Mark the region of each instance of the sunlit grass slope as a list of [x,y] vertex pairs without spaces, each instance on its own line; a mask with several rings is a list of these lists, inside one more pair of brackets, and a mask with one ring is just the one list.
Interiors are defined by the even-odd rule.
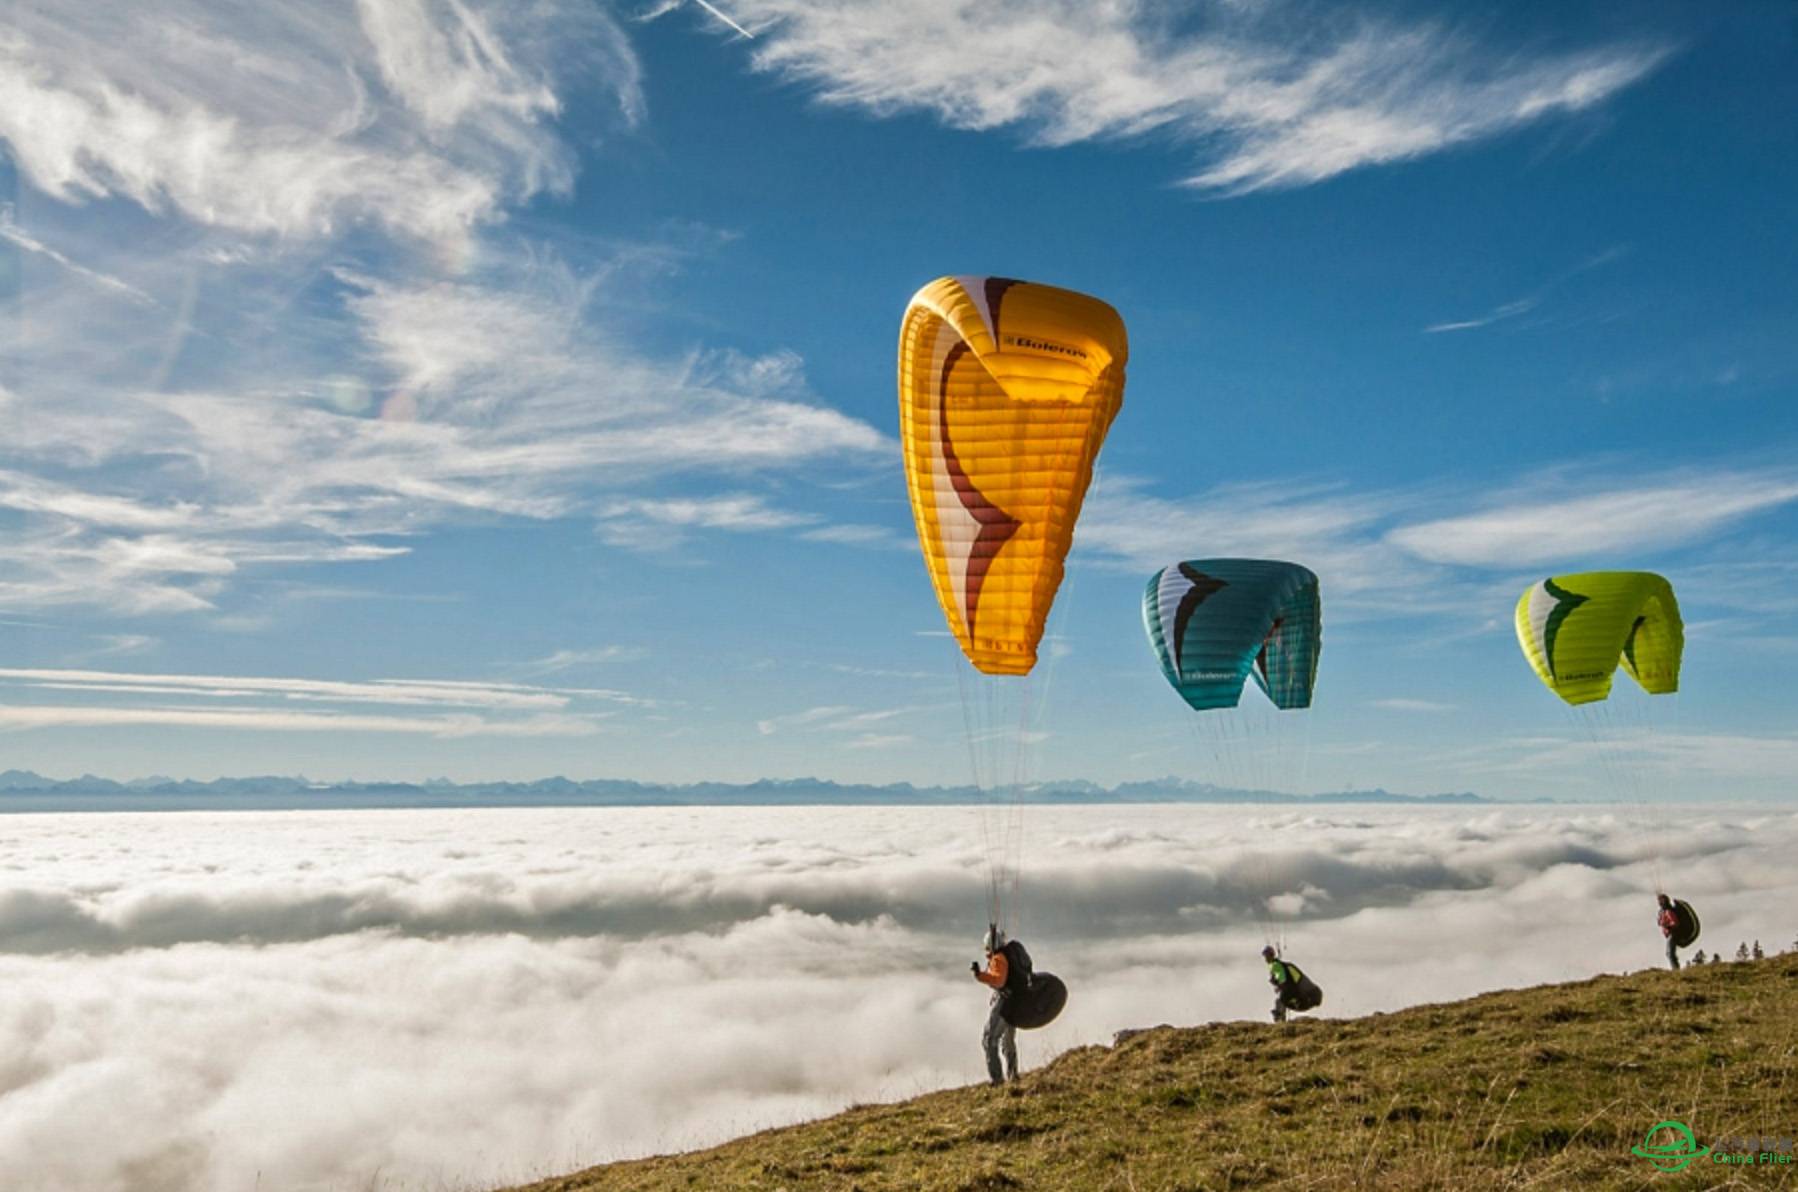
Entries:
[[1252,1187],[1515,1188],[1653,1188],[1798,1186],[1798,1165],[1729,1168],[1704,1158],[1678,1174],[1662,1174],[1630,1152],[1650,1127],[1668,1117],[1684,1120],[1708,1146],[1738,1135],[1798,1135],[1798,956],[1644,973],[1513,991],[1353,1020],[1223,1024],[1143,1032],[1114,1047],[1070,1051],[1007,1090],[959,1088],[748,1137],[702,1152],[614,1164],[531,1185],[530,1192],[630,1189],[1055,1189],[1186,1190]]

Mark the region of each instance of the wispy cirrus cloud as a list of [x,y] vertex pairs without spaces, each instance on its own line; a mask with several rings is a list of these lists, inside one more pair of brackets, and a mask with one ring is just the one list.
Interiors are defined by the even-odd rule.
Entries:
[[915,543],[908,535],[885,526],[849,523],[807,529],[799,535],[803,540],[872,548],[910,550],[916,549]]
[[754,35],[748,30],[739,24],[721,9],[705,0],[693,0],[696,4],[706,12],[738,34],[746,38],[753,39]]
[[544,675],[556,673],[572,668],[621,661],[641,657],[642,651],[637,648],[613,645],[588,649],[559,649],[546,656],[520,665],[517,670],[528,675]]
[[846,748],[860,750],[873,750],[895,748],[915,743],[916,737],[910,734],[876,733],[863,733],[852,739],[846,744]]
[[149,651],[160,645],[160,639],[144,634],[103,634],[98,637],[101,645],[79,652],[69,661],[79,661],[107,657],[129,656]]
[[1667,47],[1643,40],[1531,56],[1465,36],[1438,24],[1346,15],[1320,22],[1318,10],[1285,3],[1227,6],[1011,2],[972,7],[950,0],[907,3],[741,0],[732,11],[755,36],[754,65],[810,87],[825,102],[885,115],[921,110],[958,129],[1014,129],[1032,143],[1058,145],[1159,134],[1203,145],[1200,167],[1185,181],[1200,189],[1232,193],[1310,184],[1361,167],[1415,158],[1596,105],[1654,70]]
[[491,681],[442,679],[322,680],[302,677],[201,675],[42,668],[0,668],[0,731],[46,728],[153,726],[285,732],[356,732],[446,736],[586,736],[621,709],[652,707],[654,702],[618,690]]
[[817,524],[819,516],[787,511],[770,506],[764,499],[751,493],[711,497],[644,498],[609,503],[599,510],[599,533],[611,544],[650,550],[669,549],[682,544],[684,531],[695,528],[744,532],[778,530]]
[[162,503],[155,503],[130,496],[90,491],[19,471],[0,470],[0,507],[25,513],[49,515],[97,527],[145,531],[166,531],[188,525],[202,511],[200,505],[175,499]]
[[1147,574],[1174,561],[1198,557],[1266,557],[1299,560],[1316,571],[1336,596],[1421,595],[1397,581],[1416,572],[1419,563],[1382,539],[1381,531],[1420,503],[1419,493],[1400,491],[1356,491],[1345,485],[1270,482],[1220,486],[1201,493],[1171,498],[1153,495],[1143,480],[1112,475],[1083,509],[1077,540],[1080,552],[1093,552],[1109,566],[1121,566]]
[[815,706],[801,712],[763,719],[757,722],[758,733],[769,735],[788,729],[818,724],[823,721],[839,718],[853,712],[852,708],[839,705]]
[[95,604],[128,615],[187,613],[214,608],[214,601],[246,567],[269,564],[373,561],[405,553],[406,548],[318,535],[303,539],[286,537],[281,530],[300,532],[300,527],[271,527],[271,536],[223,531],[203,520],[176,530],[131,534],[63,516],[33,519],[34,525],[14,539],[0,565],[0,605],[34,608]]
[[1438,701],[1412,698],[1396,697],[1370,700],[1370,706],[1392,711],[1427,713],[1453,710],[1457,705]]
[[275,696],[289,700],[404,705],[444,705],[498,709],[561,709],[577,698],[622,703],[646,703],[624,693],[605,689],[538,686],[520,683],[461,680],[384,679],[365,681],[345,681],[290,677],[196,675],[37,668],[0,668],[0,683],[36,687],[115,692],[180,693],[229,699],[250,696]]
[[217,228],[259,236],[320,237],[362,220],[461,254],[474,227],[500,217],[505,203],[572,184],[572,156],[549,126],[561,106],[558,89],[578,79],[603,79],[624,121],[641,113],[640,67],[617,23],[596,6],[554,2],[530,6],[401,0],[244,8],[202,0],[161,0],[156,5],[100,4],[16,10],[0,47],[0,132],[21,172],[43,193],[70,203],[115,197]]
[[[1231,485],[1181,497],[1157,497],[1141,479],[1112,476],[1088,502],[1079,526],[1076,557],[1145,574],[1182,558],[1239,556],[1285,558],[1304,563],[1318,573],[1336,609],[1360,619],[1420,611],[1465,612],[1470,589],[1487,589],[1504,573],[1579,559],[1597,565],[1626,556],[1634,566],[1654,565],[1655,557],[1707,538],[1748,531],[1755,518],[1798,504],[1798,476],[1779,468],[1692,468],[1644,483],[1621,461],[1609,460],[1528,473],[1496,492],[1443,480],[1415,488],[1365,489],[1311,483]],[[1743,582],[1757,585],[1749,604],[1762,611],[1786,609],[1782,585],[1792,572],[1792,561],[1760,551],[1749,563]],[[1693,571],[1693,595],[1705,600],[1715,590],[1727,606],[1728,569],[1699,563]]]
[[1798,501],[1798,477],[1786,472],[1721,471],[1667,476],[1653,482],[1600,489],[1589,481],[1565,486],[1571,496],[1543,498],[1543,492],[1553,487],[1551,476],[1523,486],[1492,507],[1467,514],[1415,523],[1394,529],[1387,539],[1410,554],[1432,562],[1481,567],[1504,567],[1561,562],[1569,559],[1609,557],[1620,551],[1679,546],[1754,516]]
[[1521,317],[1537,309],[1553,289],[1574,276],[1620,259],[1629,253],[1628,246],[1614,246],[1563,272],[1525,296],[1499,304],[1480,316],[1441,322],[1427,326],[1423,330],[1426,335],[1478,329]]
[[926,709],[921,706],[909,705],[869,711],[842,705],[820,705],[798,712],[762,719],[757,722],[757,731],[764,736],[794,730],[859,733],[859,747],[878,747],[904,738],[884,736],[872,731],[873,727]]
[[456,738],[480,736],[505,737],[587,736],[597,732],[604,713],[578,715],[546,714],[501,720],[470,714],[407,716],[303,711],[285,708],[120,707],[55,705],[0,706],[0,731],[52,728],[106,728],[149,727],[270,732],[367,733]]
[[[207,334],[250,344],[240,372],[174,391],[114,387],[96,376],[18,395],[0,407],[0,505],[28,515],[22,547],[0,562],[0,602],[18,606],[94,603],[136,613],[208,609],[244,568],[290,562],[377,560],[408,551],[407,539],[458,519],[593,517],[622,545],[629,524],[702,530],[820,528],[818,516],[781,513],[753,493],[708,499],[633,498],[618,494],[685,476],[750,477],[807,461],[889,452],[885,435],[816,401],[796,355],[778,350],[761,359],[704,350],[658,360],[597,329],[588,314],[612,299],[605,287],[550,259],[467,278],[398,282],[339,275],[340,331],[367,346],[367,358],[320,374],[280,359],[257,378],[259,321],[219,317]],[[57,355],[53,333],[36,347],[42,360]]]
[[1433,324],[1424,328],[1425,334],[1432,334],[1477,329],[1526,314],[1535,308],[1539,300],[1532,296],[1500,304],[1483,315],[1468,319]]
[[[603,99],[618,124],[641,118],[640,68],[619,25],[603,8],[554,0],[528,6],[400,0],[243,10],[196,0],[25,12],[0,47],[0,135],[27,189],[5,215],[3,245],[24,254],[18,377],[0,397],[0,507],[16,513],[13,547],[0,560],[0,605],[23,608],[92,604],[126,616],[215,611],[250,572],[297,564],[382,560],[446,524],[600,516],[602,510],[705,474],[748,492],[760,473],[892,448],[880,431],[827,407],[809,391],[801,358],[777,346],[757,355],[691,345],[650,352],[633,337],[647,271],[665,277],[702,244],[713,249],[729,238],[672,227],[663,241],[567,245],[579,258],[500,227],[520,202],[572,186],[576,156],[557,122],[570,105]],[[750,528],[748,515],[690,523],[693,530]],[[794,517],[782,526],[822,528],[821,519]],[[584,118],[585,140],[606,125]]]
[[129,283],[105,273],[90,268],[72,260],[63,253],[37,239],[18,225],[15,221],[13,208],[8,204],[0,204],[0,239],[24,251],[41,256],[99,287],[131,298],[142,303],[152,302],[148,295]]
[[1745,732],[1680,730],[1673,722],[1673,710],[1661,706],[1644,712],[1641,726],[1570,730],[1565,733],[1517,736],[1448,749],[1424,748],[1419,753],[1433,764],[1462,773],[1482,783],[1506,782],[1515,787],[1524,783],[1568,797],[1619,800],[1641,805],[1682,800],[1719,801],[1742,797],[1781,798],[1790,791],[1789,775],[1798,764],[1798,734],[1754,734]]
[[1750,550],[1738,551],[1724,561],[1699,562],[1681,569],[1682,590],[1696,594],[1708,604],[1759,619],[1770,615],[1788,617],[1798,613],[1798,554],[1785,542],[1762,540],[1752,541]]

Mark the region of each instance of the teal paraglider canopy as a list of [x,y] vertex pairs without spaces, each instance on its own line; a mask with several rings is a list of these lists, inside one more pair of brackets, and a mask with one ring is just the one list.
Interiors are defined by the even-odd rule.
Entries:
[[1308,568],[1289,562],[1246,559],[1200,559],[1169,565],[1151,577],[1143,596],[1144,626],[1165,677],[1193,709],[1202,710],[1237,707],[1246,678],[1251,676],[1276,707],[1285,710],[1307,708],[1311,702],[1321,645],[1321,610],[1317,577]]

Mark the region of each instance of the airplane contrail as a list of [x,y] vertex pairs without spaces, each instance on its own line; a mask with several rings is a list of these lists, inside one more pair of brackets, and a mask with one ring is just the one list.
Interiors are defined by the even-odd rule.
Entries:
[[723,12],[706,0],[693,0],[701,7],[737,32],[749,39],[754,40],[754,35],[740,25]]

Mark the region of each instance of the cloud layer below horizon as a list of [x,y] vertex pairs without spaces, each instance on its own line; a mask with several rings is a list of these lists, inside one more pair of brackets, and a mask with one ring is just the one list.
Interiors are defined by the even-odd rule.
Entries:
[[[18,1190],[227,1190],[275,1181],[288,1188],[483,1186],[630,1155],[707,1143],[769,1125],[978,1079],[983,996],[966,978],[984,904],[978,816],[959,809],[694,809],[14,816],[0,854],[0,1124],[0,1181]],[[1798,814],[1782,810],[1483,809],[1478,811],[1142,806],[1031,809],[1022,932],[1041,966],[1068,978],[1074,996],[1062,1021],[1023,1040],[1027,1065],[1130,1026],[1263,1016],[1268,995],[1256,957],[1271,904],[1290,947],[1325,984],[1328,1014],[1355,1014],[1660,962],[1649,891],[1665,880],[1704,909],[1707,945],[1732,950],[1739,937],[1779,948],[1798,927],[1767,908],[1798,905],[1790,855]]]

